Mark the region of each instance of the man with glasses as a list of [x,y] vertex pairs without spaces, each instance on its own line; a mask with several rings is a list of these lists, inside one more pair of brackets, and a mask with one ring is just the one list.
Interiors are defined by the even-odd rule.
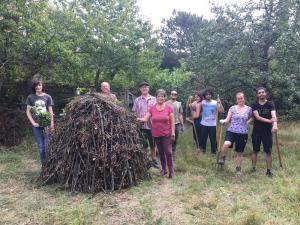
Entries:
[[174,89],[171,93],[170,100],[165,103],[172,105],[173,106],[173,110],[175,121],[175,139],[172,143],[172,147],[173,157],[174,159],[176,155],[176,149],[177,141],[179,134],[180,129],[182,131],[184,130],[183,119],[183,114],[182,116],[183,111],[181,102],[177,101],[177,93]]
[[[156,98],[153,96],[149,94],[149,89],[150,90],[148,82],[142,81],[139,86],[141,94],[141,96],[137,97],[134,102],[134,104],[132,110],[135,114],[137,118],[144,118],[150,107],[156,104]],[[151,150],[152,166],[158,169],[159,169],[159,165],[156,159],[156,150],[154,140],[151,133],[151,122],[149,119],[149,121],[143,124],[141,130],[144,138],[143,142],[144,146],[142,147],[147,148],[149,145]]]
[[273,174],[271,170],[272,164],[272,158],[271,154],[272,146],[272,134],[278,131],[276,114],[275,107],[273,102],[267,100],[267,92],[264,87],[260,87],[256,89],[256,94],[259,101],[254,102],[251,107],[253,112],[254,120],[252,138],[253,149],[252,158],[252,172],[255,173],[256,171],[257,155],[260,150],[261,143],[263,144],[263,148],[266,155],[266,160],[267,168],[266,175],[271,178]]
[[218,113],[223,112],[224,112],[224,108],[218,96],[217,100],[213,100],[212,97],[213,93],[211,89],[206,89],[203,94],[204,100],[202,100],[201,105],[202,109],[201,130],[201,134],[202,136],[200,145],[203,150],[204,154],[206,151],[206,145],[208,137],[208,135],[210,140],[211,146],[211,152],[212,154],[216,154],[217,147],[216,134],[216,129]]

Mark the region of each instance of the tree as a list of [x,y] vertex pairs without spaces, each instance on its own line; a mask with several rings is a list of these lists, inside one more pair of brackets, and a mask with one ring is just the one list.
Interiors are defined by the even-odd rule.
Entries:
[[210,21],[202,31],[199,41],[195,42],[188,60],[189,66],[194,73],[202,75],[205,86],[212,86],[225,97],[226,102],[232,104],[234,92],[242,90],[250,97],[250,101],[254,99],[253,91],[256,86],[266,86],[270,91],[270,97],[274,99],[278,108],[284,112],[291,109],[294,104],[292,100],[299,87],[299,62],[299,44],[299,33],[295,32],[296,16],[290,15],[288,12],[296,11],[298,5],[293,1],[271,0],[265,0],[258,3],[251,2],[241,7],[234,6],[220,7],[215,7],[216,19]]
[[186,12],[178,11],[174,10],[171,18],[167,20],[163,21],[163,25],[161,34],[162,46],[164,54],[163,61],[161,67],[163,68],[172,69],[180,66],[179,58],[185,58],[191,53],[191,49],[193,46],[199,39],[203,28],[207,22],[206,20],[201,17],[196,16],[195,14],[191,14]]

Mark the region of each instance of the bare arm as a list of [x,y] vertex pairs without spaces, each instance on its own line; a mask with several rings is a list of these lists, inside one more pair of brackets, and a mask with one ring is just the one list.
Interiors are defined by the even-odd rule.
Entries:
[[217,108],[219,113],[223,113],[225,111],[221,101],[219,99],[219,102],[217,104]]
[[54,128],[54,115],[52,106],[48,106],[48,110],[51,116],[50,128],[53,130]]
[[183,117],[182,113],[180,113],[179,118],[181,124],[185,123],[183,121]]
[[148,111],[145,116],[143,117],[145,118],[137,118],[137,121],[142,122],[148,122],[151,116],[151,115]]
[[226,119],[224,121],[225,123],[229,123],[231,119],[232,115],[231,111],[228,111]]
[[175,137],[175,124],[174,113],[170,113],[169,120],[170,118],[171,126],[171,135]]
[[252,115],[247,121],[246,123],[249,125],[251,122],[252,124],[253,119]]
[[258,111],[256,110],[252,112],[254,113],[253,114],[256,119],[256,120],[267,123],[273,123],[273,121],[269,119],[264,118],[260,116],[259,115]]
[[271,120],[273,124],[272,128],[272,132],[274,133],[278,131],[277,120],[276,111],[274,110],[272,111],[271,112],[272,119]]
[[31,108],[31,106],[29,105],[27,105],[26,112],[27,117],[32,125],[32,126],[37,127],[39,127],[39,124],[34,121],[32,117]]

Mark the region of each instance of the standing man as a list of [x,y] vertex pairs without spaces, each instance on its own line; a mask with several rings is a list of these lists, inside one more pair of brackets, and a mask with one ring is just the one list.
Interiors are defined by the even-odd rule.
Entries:
[[218,113],[223,112],[224,112],[224,108],[218,96],[217,100],[212,100],[212,97],[213,93],[211,89],[206,89],[203,94],[204,99],[201,103],[202,107],[202,113],[201,126],[202,124],[201,133],[202,137],[201,139],[202,144],[200,144],[202,148],[204,153],[206,152],[206,146],[208,135],[211,143],[211,152],[212,154],[216,154],[217,145],[216,136],[216,129]]
[[184,129],[183,118],[183,114],[182,116],[183,111],[181,102],[178,102],[177,99],[177,93],[174,89],[171,93],[170,100],[165,103],[173,106],[173,110],[175,121],[175,139],[172,143],[172,150],[173,156],[175,159],[176,150],[176,146],[179,133],[179,130],[183,131]]
[[110,86],[108,82],[102,82],[101,85],[101,94],[103,94],[107,96],[114,102],[118,101],[117,100],[117,99],[116,95],[110,92]]
[[263,144],[263,148],[266,155],[266,160],[267,168],[266,175],[271,178],[273,174],[271,170],[272,164],[272,158],[271,154],[272,146],[272,133],[278,132],[276,113],[274,103],[267,100],[267,92],[264,87],[260,87],[256,89],[256,94],[259,101],[254,102],[251,107],[253,112],[254,120],[253,130],[252,137],[253,150],[252,157],[252,172],[255,173],[256,169],[257,155],[260,150],[261,143]]
[[[156,104],[156,99],[155,97],[150,95],[149,93],[150,87],[149,89],[149,85],[147,82],[143,81],[144,82],[141,82],[139,86],[141,94],[141,96],[137,97],[134,102],[134,104],[132,110],[135,114],[137,118],[144,118],[150,108],[151,107]],[[149,145],[151,150],[152,166],[158,169],[159,169],[159,165],[156,159],[156,150],[154,140],[151,133],[151,119],[147,122],[143,123],[142,128],[142,133],[145,139],[147,139],[148,140],[144,140],[144,148],[147,148]]]

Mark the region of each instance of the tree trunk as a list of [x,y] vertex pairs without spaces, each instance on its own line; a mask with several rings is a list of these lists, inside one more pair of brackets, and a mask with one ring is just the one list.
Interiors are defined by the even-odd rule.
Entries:
[[98,68],[96,72],[95,81],[95,87],[96,91],[99,91],[100,89],[100,69]]

